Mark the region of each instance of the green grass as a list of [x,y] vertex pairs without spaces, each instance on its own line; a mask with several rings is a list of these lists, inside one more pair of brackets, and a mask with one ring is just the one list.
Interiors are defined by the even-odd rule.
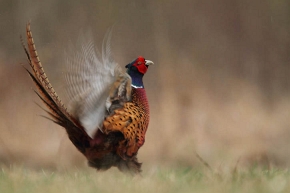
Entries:
[[287,170],[280,170],[276,169],[268,170],[257,168],[242,171],[213,173],[208,170],[202,170],[195,168],[180,168],[176,169],[162,168],[149,169],[143,172],[142,176],[133,177],[125,175],[114,169],[106,172],[97,172],[91,169],[74,169],[67,171],[63,171],[33,170],[18,166],[10,167],[2,167],[0,173],[0,193],[37,193],[41,192],[52,193],[58,192],[67,193],[73,193],[120,192],[133,193],[154,192],[174,193],[179,192],[195,192],[222,193],[229,192],[233,193],[238,192],[244,192],[248,193],[255,192],[290,192],[290,172]]

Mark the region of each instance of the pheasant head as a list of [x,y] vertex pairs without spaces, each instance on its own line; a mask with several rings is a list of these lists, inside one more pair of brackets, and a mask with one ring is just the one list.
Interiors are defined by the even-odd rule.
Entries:
[[145,60],[145,58],[141,56],[139,56],[139,57],[130,63],[126,65],[127,71],[127,72],[130,76],[132,80],[132,87],[139,88],[144,88],[143,82],[142,79],[145,73],[146,73],[149,66],[154,64],[153,62],[149,60]]

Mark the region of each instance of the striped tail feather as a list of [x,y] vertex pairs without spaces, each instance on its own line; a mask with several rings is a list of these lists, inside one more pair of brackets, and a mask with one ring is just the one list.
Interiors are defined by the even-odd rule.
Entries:
[[34,43],[30,29],[30,24],[28,23],[26,27],[26,34],[27,38],[28,50],[25,46],[22,39],[22,45],[24,49],[30,66],[33,72],[31,72],[26,68],[24,67],[27,72],[32,79],[36,86],[38,91],[34,91],[44,103],[49,110],[45,110],[50,116],[51,118],[46,117],[54,122],[59,125],[65,128],[71,141],[77,148],[80,151],[84,154],[85,152],[85,148],[89,147],[90,143],[90,138],[86,133],[83,127],[79,124],[77,120],[72,117],[65,106],[60,99],[50,83],[45,73],[41,63],[37,54],[36,48]]
[[[46,92],[46,93],[50,98],[50,100],[46,100],[46,103],[49,104],[49,108],[53,107],[55,108],[51,108],[55,110],[57,109],[65,116],[71,121],[74,122],[71,117],[71,116],[67,111],[67,109],[58,96],[50,83],[46,74],[39,59],[34,42],[30,28],[30,24],[28,23],[26,27],[26,35],[27,39],[28,51],[26,48],[24,44],[22,43],[29,61],[30,66],[33,71],[34,75],[34,82],[36,83],[37,80],[38,84],[37,86],[39,90],[41,86]],[[42,94],[43,94],[43,90],[40,90]],[[30,76],[33,74],[29,72]]]

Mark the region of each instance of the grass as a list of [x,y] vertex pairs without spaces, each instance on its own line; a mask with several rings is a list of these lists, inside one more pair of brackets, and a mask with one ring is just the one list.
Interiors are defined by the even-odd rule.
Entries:
[[17,166],[9,167],[2,167],[0,174],[0,192],[7,193],[28,193],[41,192],[52,193],[56,192],[69,193],[76,193],[80,192],[84,193],[103,192],[124,192],[128,193],[133,192],[164,192],[168,193],[183,192],[213,192],[217,193],[234,192],[261,192],[265,193],[270,192],[290,192],[290,172],[286,170],[273,169],[269,170],[258,168],[254,168],[241,171],[229,172],[212,172],[206,169],[190,168],[156,168],[147,170],[143,172],[142,176],[133,177],[125,175],[114,169],[106,172],[97,172],[91,169],[74,169],[66,171],[33,170]]

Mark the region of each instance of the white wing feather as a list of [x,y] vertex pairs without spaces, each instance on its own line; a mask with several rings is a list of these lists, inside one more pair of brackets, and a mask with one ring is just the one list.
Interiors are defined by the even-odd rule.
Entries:
[[79,38],[78,45],[74,50],[70,50],[67,54],[66,59],[67,74],[66,72],[65,77],[67,84],[67,95],[69,99],[69,103],[68,108],[72,115],[79,120],[89,136],[93,137],[96,131],[101,128],[104,118],[106,115],[106,101],[109,95],[110,89],[118,77],[125,75],[120,66],[112,59],[110,47],[111,30],[106,36],[103,43],[101,57],[94,45],[92,35],[90,34],[83,35]]

